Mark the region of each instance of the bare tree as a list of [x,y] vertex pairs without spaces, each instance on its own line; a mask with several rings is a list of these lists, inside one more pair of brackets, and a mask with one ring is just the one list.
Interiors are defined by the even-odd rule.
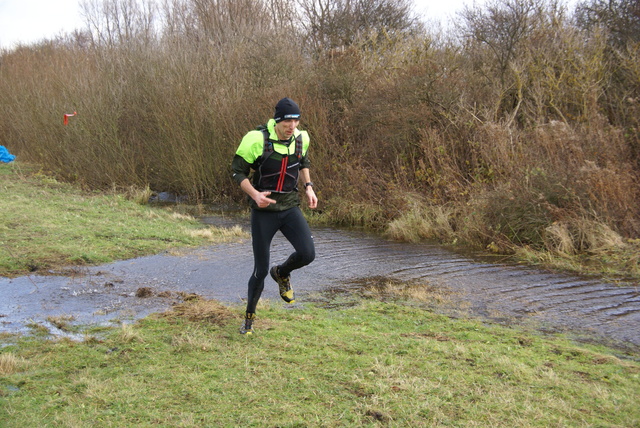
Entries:
[[467,6],[459,13],[461,20],[459,25],[463,38],[471,44],[478,44],[487,46],[492,53],[501,78],[504,79],[510,62],[516,58],[519,45],[531,34],[535,31],[541,17],[545,15],[545,0],[490,0],[482,6]]
[[640,2],[637,0],[590,0],[579,3],[576,9],[576,14],[578,25],[585,29],[590,30],[596,27],[604,27],[609,31],[611,43],[617,47],[623,47],[629,42],[635,43],[640,42]]
[[409,31],[417,26],[417,20],[412,17],[412,8],[410,0],[298,0],[298,4],[302,14],[302,23],[306,31],[307,37],[312,47],[316,50],[339,48],[349,46],[365,35],[388,33],[395,34],[401,34]]
[[83,0],[81,4],[81,12],[90,33],[93,43],[111,46],[123,43],[138,42],[148,43],[156,38],[155,16],[157,7],[152,0]]
[[164,16],[164,35],[172,37],[184,37],[191,42],[203,42],[221,47],[241,41],[249,41],[258,43],[266,38],[287,31],[290,37],[294,39],[296,28],[288,17],[295,16],[295,12],[290,4],[281,0],[164,0],[162,8]]

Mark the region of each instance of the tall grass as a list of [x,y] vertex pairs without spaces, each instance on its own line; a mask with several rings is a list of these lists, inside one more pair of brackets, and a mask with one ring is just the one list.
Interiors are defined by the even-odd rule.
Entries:
[[[131,187],[177,192],[200,202],[241,202],[242,195],[229,176],[229,163],[242,134],[270,118],[274,103],[284,95],[297,99],[303,110],[302,126],[312,134],[313,176],[323,212],[334,222],[385,229],[391,222],[394,236],[412,238],[431,235],[415,222],[445,205],[447,218],[435,222],[445,228],[434,235],[507,251],[517,248],[558,251],[557,239],[549,236],[561,225],[593,225],[594,232],[606,228],[626,239],[640,236],[639,176],[640,161],[638,45],[630,41],[625,49],[611,50],[605,31],[584,32],[557,3],[538,1],[537,17],[526,22],[521,37],[510,41],[507,61],[497,62],[503,39],[477,36],[480,24],[494,18],[472,8],[451,35],[426,31],[418,25],[403,26],[401,31],[362,32],[352,43],[338,48],[317,49],[318,37],[310,45],[305,18],[279,0],[251,2],[172,0],[160,10],[133,9],[132,28],[112,28],[105,37],[106,26],[94,25],[81,35],[2,52],[0,71],[0,142],[22,159],[39,163],[60,176],[94,188]],[[114,8],[93,9],[93,23],[113,23]],[[63,113],[78,112],[64,127]],[[583,251],[586,246],[573,242],[574,251]]]

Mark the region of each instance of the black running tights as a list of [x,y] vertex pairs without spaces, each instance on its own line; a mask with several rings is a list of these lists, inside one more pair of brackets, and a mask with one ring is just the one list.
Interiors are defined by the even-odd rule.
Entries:
[[270,247],[273,238],[279,229],[287,240],[292,244],[294,251],[283,264],[280,264],[278,269],[279,275],[286,277],[294,270],[306,266],[315,259],[315,247],[309,226],[299,207],[295,207],[284,211],[267,211],[251,210],[251,225],[252,243],[254,258],[254,270],[249,280],[248,285],[247,313],[255,313],[256,307],[264,288],[264,281],[269,272],[270,258]]

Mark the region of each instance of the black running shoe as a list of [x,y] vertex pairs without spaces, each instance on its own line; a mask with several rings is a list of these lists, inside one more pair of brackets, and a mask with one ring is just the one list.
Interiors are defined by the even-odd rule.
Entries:
[[285,277],[281,277],[278,272],[278,266],[273,266],[270,270],[270,274],[272,278],[276,281],[279,287],[280,296],[285,302],[290,303],[295,303],[294,293],[291,287],[290,282],[290,276]]
[[244,321],[240,329],[240,333],[243,334],[250,335],[254,333],[254,331],[252,327],[253,320],[255,319],[255,314],[251,314],[247,313]]

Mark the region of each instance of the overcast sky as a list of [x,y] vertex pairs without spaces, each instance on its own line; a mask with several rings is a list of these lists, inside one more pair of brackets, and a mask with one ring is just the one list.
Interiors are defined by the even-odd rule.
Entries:
[[[17,43],[29,44],[47,38],[52,38],[58,35],[72,32],[75,28],[84,28],[84,23],[80,15],[80,0],[0,0],[0,48],[12,48]],[[444,23],[465,5],[481,4],[486,0],[414,0],[416,11],[424,16]]]
[[[77,28],[83,28],[84,24],[80,14],[79,0],[0,0],[0,48],[10,48],[19,42],[28,44],[58,35],[71,32]],[[473,0],[414,0],[417,12],[439,20],[443,20],[452,15],[465,4],[473,4]]]

